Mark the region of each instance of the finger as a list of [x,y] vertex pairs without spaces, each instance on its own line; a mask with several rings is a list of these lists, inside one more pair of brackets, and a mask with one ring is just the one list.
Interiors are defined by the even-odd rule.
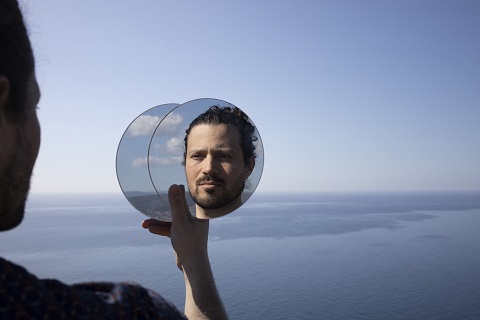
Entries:
[[186,200],[185,193],[185,186],[183,185],[179,185],[180,188],[182,192],[182,196],[184,200],[184,209],[187,214],[188,218],[193,221],[205,222],[208,223],[208,219],[203,219],[197,218],[193,215],[190,213],[190,209]]
[[174,184],[174,185],[170,186],[168,193],[169,202],[172,209],[172,222],[174,225],[178,223],[179,224],[185,224],[188,219],[188,207],[186,207],[186,203],[184,189],[182,191],[182,187]]
[[148,228],[149,232],[151,232],[151,233],[163,236],[170,237],[171,233],[171,228],[168,226],[152,226]]
[[184,209],[187,214],[187,217],[191,220],[193,221],[206,222],[208,223],[208,219],[203,219],[197,218],[193,215],[190,213],[190,209],[186,200],[185,191],[185,186],[183,185],[179,185],[180,189],[181,187],[182,194],[184,201]]
[[144,220],[141,225],[142,225],[143,228],[147,229],[153,226],[166,226],[170,227],[171,226],[171,222],[159,221],[160,220],[150,219],[146,219],[148,220]]
[[185,190],[185,186],[182,184],[178,186],[180,187],[182,194],[182,196],[184,200],[184,208],[186,213],[190,216],[190,213],[187,201],[186,202]]
[[177,253],[175,251],[175,258],[177,267],[183,272],[183,266],[178,257]]

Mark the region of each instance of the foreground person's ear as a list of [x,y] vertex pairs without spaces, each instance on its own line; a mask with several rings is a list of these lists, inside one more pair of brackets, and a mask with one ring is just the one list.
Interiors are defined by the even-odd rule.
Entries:
[[10,90],[10,82],[8,78],[2,74],[0,74],[0,114],[3,115],[6,111],[6,107],[7,107]]
[[0,74],[0,129],[5,126],[5,124],[7,119],[7,115],[8,109],[7,111],[9,97],[10,93],[10,82],[8,78],[2,74]]

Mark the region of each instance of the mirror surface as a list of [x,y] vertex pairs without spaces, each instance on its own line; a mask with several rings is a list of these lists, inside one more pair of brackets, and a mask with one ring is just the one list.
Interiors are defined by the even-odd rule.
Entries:
[[149,217],[162,221],[171,221],[171,211],[167,201],[158,195],[151,181],[148,168],[148,152],[151,139],[155,130],[164,117],[180,104],[173,104],[160,105],[152,108],[139,115],[126,129],[121,139],[117,150],[116,163],[117,178],[123,193],[132,206],[139,211]]
[[[187,191],[189,186],[186,175],[186,166],[183,165],[185,148],[184,141],[187,129],[192,121],[208,110],[211,106],[227,107],[234,108],[235,106],[222,100],[214,99],[196,99],[178,106],[169,112],[160,122],[151,137],[147,158],[150,177],[154,188],[164,203],[168,203],[167,191],[171,184],[184,184]],[[253,136],[257,138],[253,143],[256,155],[253,170],[248,170],[248,174],[242,175],[249,178],[245,181],[245,187],[239,196],[234,198],[238,206],[230,202],[223,206],[209,209],[201,205],[196,205],[189,192],[186,194],[191,214],[201,218],[212,218],[225,215],[233,211],[248,200],[258,185],[263,171],[264,159],[263,144],[259,133],[253,122],[248,117],[248,121],[254,128]],[[208,194],[222,195],[229,185],[228,178],[221,181],[221,186],[209,186]],[[197,190],[203,190],[204,185],[200,185]],[[191,179],[191,186],[195,185],[195,181]],[[226,175],[218,174],[220,178]],[[242,157],[242,164],[245,163]]]

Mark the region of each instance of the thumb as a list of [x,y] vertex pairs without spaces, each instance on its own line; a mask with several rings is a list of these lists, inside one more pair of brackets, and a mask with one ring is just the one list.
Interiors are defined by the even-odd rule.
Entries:
[[172,211],[172,224],[178,224],[176,223],[182,224],[186,222],[189,218],[189,213],[188,208],[186,204],[185,193],[184,187],[175,184],[169,187],[168,196],[170,204]]

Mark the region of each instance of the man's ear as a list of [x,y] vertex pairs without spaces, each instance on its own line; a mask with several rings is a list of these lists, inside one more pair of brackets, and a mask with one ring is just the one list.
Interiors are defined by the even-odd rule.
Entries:
[[245,179],[247,179],[253,171],[253,170],[255,166],[255,158],[253,155],[249,160],[246,166],[245,173]]
[[0,74],[0,128],[6,119],[7,108],[10,92],[10,82],[8,78],[2,74]]

